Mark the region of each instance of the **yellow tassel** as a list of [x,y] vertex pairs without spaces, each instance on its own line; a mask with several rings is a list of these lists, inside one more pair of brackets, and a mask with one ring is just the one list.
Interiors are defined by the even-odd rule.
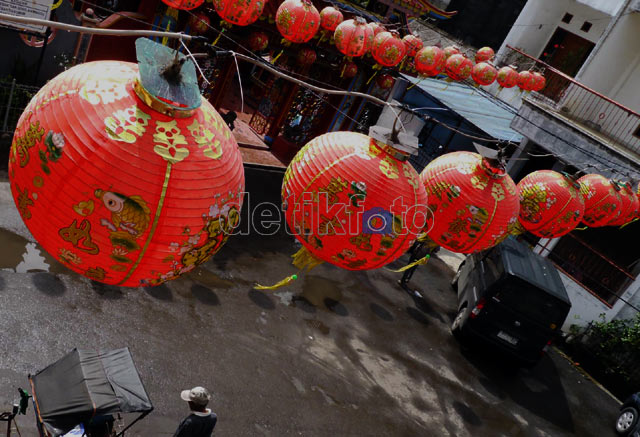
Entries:
[[293,260],[292,264],[296,267],[301,270],[305,270],[309,271],[318,265],[323,263],[323,260],[319,259],[313,256],[304,246],[299,250],[292,256]]
[[288,285],[292,282],[297,279],[297,276],[298,275],[294,274],[282,280],[271,286],[266,286],[258,284],[254,285],[254,289],[259,290],[273,290]]
[[369,85],[373,78],[377,75],[377,70],[369,79],[366,83],[368,85]]
[[340,77],[343,78],[344,73],[346,68],[346,62],[343,66],[342,70],[341,71]]
[[272,64],[275,64],[280,56],[282,55],[283,51],[284,50],[281,50],[272,61]]
[[620,226],[619,229],[622,229],[632,223],[639,220],[639,218],[637,217],[632,220]]
[[224,33],[226,29],[227,28],[223,27],[219,34],[212,44],[214,46],[216,46],[220,39],[223,33]]
[[588,229],[588,226],[585,226],[581,228],[576,228],[573,230],[578,231],[583,231]]
[[415,261],[397,270],[387,269],[395,273],[400,273],[405,271],[413,267],[427,264],[428,260],[430,259],[430,255],[426,255],[426,256]]
[[421,82],[422,82],[423,78],[422,79],[421,77],[419,81],[414,83],[407,88],[407,92],[408,91],[417,85]]

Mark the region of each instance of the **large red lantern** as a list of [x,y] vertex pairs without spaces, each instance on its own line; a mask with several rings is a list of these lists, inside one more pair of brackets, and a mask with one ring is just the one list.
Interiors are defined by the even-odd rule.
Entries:
[[520,223],[528,231],[539,237],[548,238],[556,238],[571,232],[580,222],[584,214],[585,206],[584,199],[580,191],[581,185],[569,177],[551,170],[541,170],[529,174],[518,183],[517,187],[520,200]]
[[358,67],[357,66],[354,62],[350,61],[346,61],[343,65],[341,69],[341,77],[350,78],[355,77],[358,71]]
[[264,50],[268,45],[269,39],[267,34],[261,31],[253,31],[249,36],[247,42],[248,47],[254,52],[258,52]]
[[514,87],[517,83],[518,79],[518,73],[515,69],[510,66],[506,66],[499,69],[496,79],[499,84],[501,88],[510,88]]
[[162,0],[162,2],[171,7],[176,9],[185,10],[191,10],[196,8],[203,4],[205,0]]
[[478,63],[489,61],[494,57],[494,50],[490,47],[483,47],[477,51],[475,57],[475,62]]
[[294,43],[303,43],[311,40],[318,30],[320,25],[320,14],[310,1],[306,0],[285,0],[278,8],[276,14],[276,26],[283,37],[288,41]]
[[454,252],[465,253],[478,252],[493,246],[503,239],[517,219],[519,208],[519,201],[515,184],[506,172],[478,154],[469,152],[452,152],[432,160],[419,177],[427,190],[429,209],[426,227],[429,237],[442,246]]
[[210,20],[208,16],[204,13],[200,12],[191,16],[189,23],[191,27],[193,32],[197,34],[201,34],[206,33],[210,26]]
[[497,72],[496,68],[490,64],[485,62],[481,62],[473,66],[471,71],[471,75],[473,79],[478,85],[487,86],[492,84],[496,80]]
[[415,57],[418,51],[422,49],[424,45],[422,41],[416,36],[412,34],[408,34],[402,38],[402,40],[406,47],[406,52],[407,56]]
[[233,25],[246,26],[253,23],[258,20],[263,11],[265,3],[265,0],[245,0],[241,1],[237,0],[213,0],[213,4],[217,12],[224,21]]
[[535,87],[535,83],[536,79],[532,72],[528,71],[523,71],[518,73],[518,77],[517,82],[518,87],[524,91],[531,91]]
[[538,72],[532,72],[534,79],[532,91],[536,91],[537,92],[543,90],[546,85],[546,80],[544,76],[540,73]]
[[458,54],[460,54],[460,49],[456,46],[449,46],[444,49],[444,54],[446,58],[448,58],[453,55]]
[[577,182],[582,185],[581,189],[583,193],[585,201],[585,211],[583,219],[584,223],[591,227],[601,227],[606,225],[620,216],[621,210],[621,199],[616,186],[608,179],[601,175],[595,174],[589,174],[580,178]]
[[345,20],[337,26],[334,35],[334,41],[337,49],[347,57],[359,57],[364,55],[372,44],[373,38],[373,31],[369,25],[362,18],[358,17],[355,19]]
[[343,15],[339,10],[331,6],[327,6],[320,11],[320,25],[322,29],[332,32],[334,32],[337,26],[344,20]]
[[473,67],[473,63],[467,58],[460,54],[454,54],[447,59],[445,65],[445,71],[448,77],[453,80],[458,81],[464,80],[470,76]]
[[424,76],[435,76],[442,72],[445,66],[446,58],[443,50],[435,46],[428,46],[418,51],[415,57],[414,64],[418,73]]
[[303,66],[307,66],[311,65],[315,62],[317,57],[316,52],[312,49],[307,47],[303,47],[298,51],[297,60],[299,64]]
[[611,226],[621,226],[630,222],[635,219],[638,213],[640,205],[640,201],[634,192],[630,183],[629,182],[621,183],[623,182],[617,184],[620,189],[619,193],[621,200],[621,211],[619,217],[613,220],[606,225]]
[[[136,64],[122,62],[99,61],[78,65],[55,77],[34,96],[19,120],[11,150],[9,169],[13,196],[22,218],[36,240],[51,254],[72,270],[94,280],[109,284],[137,287],[158,284],[192,270],[220,249],[238,222],[244,187],[243,165],[236,141],[218,112],[192,88],[180,86],[189,101],[174,105],[166,104],[174,95],[154,96],[146,86],[157,85],[158,78],[146,81],[152,62]],[[197,83],[194,65],[188,60],[182,67],[183,84]],[[156,43],[141,37],[143,47],[153,58]],[[165,58],[173,60],[174,52],[166,48]]]
[[394,84],[395,83],[395,79],[390,75],[385,73],[378,75],[376,81],[378,85],[381,89],[387,89],[391,88]]
[[349,270],[363,270],[379,268],[402,256],[423,229],[425,218],[426,193],[420,184],[418,175],[406,159],[406,155],[368,136],[353,132],[331,132],[313,139],[298,152],[286,171],[282,188],[283,205],[287,222],[304,248],[312,257]]
[[396,32],[380,32],[381,33],[374,37],[371,53],[376,62],[381,65],[387,67],[393,67],[400,63],[404,57],[406,52],[406,47],[402,40],[398,36]]

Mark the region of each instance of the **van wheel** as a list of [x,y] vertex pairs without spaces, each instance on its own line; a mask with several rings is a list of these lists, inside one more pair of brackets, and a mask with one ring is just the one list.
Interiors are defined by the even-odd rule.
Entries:
[[638,412],[635,408],[631,407],[627,407],[621,411],[619,416],[616,422],[615,428],[618,435],[626,436],[631,432],[638,421]]
[[459,311],[451,325],[451,331],[454,337],[461,339],[463,335],[463,324],[464,314],[466,310],[466,305],[459,309]]

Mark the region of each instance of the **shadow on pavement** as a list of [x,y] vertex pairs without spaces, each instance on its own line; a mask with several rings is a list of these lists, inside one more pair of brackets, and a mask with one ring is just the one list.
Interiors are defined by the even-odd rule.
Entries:
[[34,285],[38,290],[47,295],[52,296],[59,296],[63,295],[66,291],[66,287],[62,281],[55,275],[47,273],[37,273],[32,276],[32,281]]
[[91,285],[94,291],[101,297],[105,299],[119,299],[123,297],[123,292],[121,288],[116,286],[104,284],[96,281],[91,280]]
[[275,309],[275,304],[272,298],[266,294],[260,291],[252,289],[248,292],[248,296],[253,303],[259,307],[267,310],[271,310]]
[[387,321],[393,321],[394,319],[393,315],[386,309],[383,307],[375,303],[371,303],[369,307],[370,307],[371,311],[381,319]]
[[206,305],[216,306],[220,304],[219,298],[218,297],[213,290],[199,284],[193,284],[191,287],[191,292],[196,299],[200,302]]
[[453,407],[466,423],[473,426],[479,426],[483,425],[483,421],[480,418],[474,411],[473,409],[465,404],[458,401],[454,401],[452,405]]
[[154,287],[144,287],[145,292],[152,297],[159,300],[166,301],[172,301],[173,297],[171,291],[166,284],[161,284]]

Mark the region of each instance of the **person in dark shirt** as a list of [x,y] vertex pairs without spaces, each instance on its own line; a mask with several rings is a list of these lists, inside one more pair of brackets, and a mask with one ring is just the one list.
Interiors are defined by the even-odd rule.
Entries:
[[189,404],[191,414],[182,421],[175,432],[174,437],[211,437],[212,433],[217,421],[217,416],[206,406],[211,398],[207,389],[200,387],[195,387],[190,390],[185,390],[181,392],[181,398]]

